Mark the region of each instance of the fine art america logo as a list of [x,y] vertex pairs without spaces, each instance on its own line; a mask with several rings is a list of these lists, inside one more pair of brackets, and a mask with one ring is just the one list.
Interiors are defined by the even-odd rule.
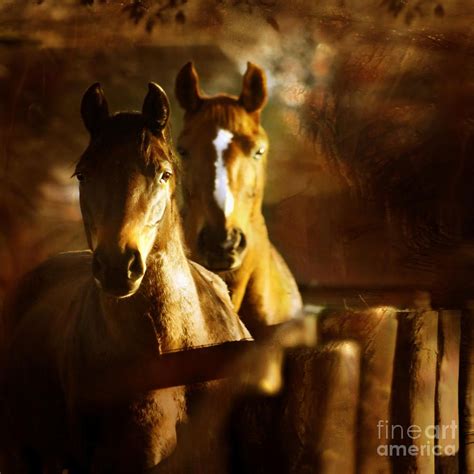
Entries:
[[407,427],[397,424],[389,424],[388,420],[379,420],[377,423],[377,434],[380,442],[377,448],[377,454],[381,456],[388,456],[393,457],[404,456],[452,456],[456,454],[457,446],[458,426],[454,420],[448,425],[433,425],[421,426],[414,424]]

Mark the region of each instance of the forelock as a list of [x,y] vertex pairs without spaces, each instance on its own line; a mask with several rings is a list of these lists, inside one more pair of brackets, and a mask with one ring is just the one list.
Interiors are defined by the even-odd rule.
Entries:
[[258,128],[258,124],[253,116],[246,112],[244,108],[238,104],[237,100],[226,96],[207,99],[202,109],[202,118],[207,122],[212,122],[219,128],[227,130],[231,130],[237,133],[251,133]]
[[111,146],[127,146],[136,149],[137,153],[143,157],[146,164],[159,164],[159,162],[164,160],[169,162],[175,171],[179,171],[179,161],[173,147],[170,129],[168,124],[162,132],[160,136],[155,136],[146,126],[145,118],[139,113],[119,113],[109,118],[104,124],[99,134],[90,143],[80,160],[81,162],[86,161],[103,150],[110,150]]

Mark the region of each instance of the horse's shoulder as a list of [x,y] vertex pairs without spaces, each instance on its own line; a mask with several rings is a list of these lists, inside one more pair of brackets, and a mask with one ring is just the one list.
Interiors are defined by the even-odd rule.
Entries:
[[51,272],[52,271],[68,271],[66,270],[75,271],[79,270],[81,271],[86,270],[90,271],[90,267],[92,260],[92,252],[89,250],[80,250],[78,251],[73,251],[63,252],[50,257],[37,268],[39,270]]
[[272,281],[278,281],[282,292],[290,298],[292,307],[291,312],[295,314],[299,314],[302,308],[302,299],[295,279],[285,260],[278,250],[271,243],[270,253],[271,251],[272,271],[271,277]]
[[25,275],[21,281],[20,286],[28,284],[26,282],[34,283],[36,287],[62,281],[69,275],[79,277],[87,272],[90,273],[91,257],[92,255],[90,251],[75,251],[71,252],[64,252],[50,257]]
[[49,258],[25,275],[21,281],[18,288],[19,292],[31,292],[35,294],[47,292],[50,288],[59,286],[63,287],[76,285],[85,278],[90,276],[91,272],[91,252],[87,251],[79,251],[75,252],[66,252],[58,254]]
[[286,276],[287,274],[292,275],[286,262],[283,257],[273,244],[270,243],[270,252],[271,258],[275,267],[282,273]]
[[280,275],[281,280],[286,281],[286,283],[297,291],[297,285],[294,277],[285,260],[278,250],[274,247],[273,243],[269,245],[271,246],[270,251],[271,259],[274,272]]
[[5,307],[5,316],[12,327],[19,323],[25,314],[40,306],[46,300],[51,304],[59,306],[71,299],[74,292],[90,278],[91,252],[86,251],[60,253],[49,258],[23,276],[12,292],[8,297]]

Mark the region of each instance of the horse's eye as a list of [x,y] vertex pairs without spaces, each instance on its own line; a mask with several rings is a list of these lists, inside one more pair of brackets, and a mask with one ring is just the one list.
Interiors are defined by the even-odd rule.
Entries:
[[80,172],[76,172],[75,175],[76,179],[80,182],[84,182],[85,181],[85,177],[84,173]]
[[254,154],[254,159],[259,160],[262,158],[265,152],[265,148],[264,147],[260,147]]
[[161,183],[165,183],[171,178],[172,174],[172,173],[168,171],[164,171],[161,175],[159,179],[159,180]]
[[182,147],[178,146],[177,149],[177,150],[179,154],[182,158],[187,158],[188,156],[188,151]]

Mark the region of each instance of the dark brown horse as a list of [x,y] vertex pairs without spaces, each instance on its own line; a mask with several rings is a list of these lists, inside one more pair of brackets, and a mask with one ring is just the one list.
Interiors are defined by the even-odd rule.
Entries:
[[141,113],[121,113],[111,116],[101,86],[95,83],[84,95],[81,113],[92,140],[77,165],[75,175],[79,181],[81,208],[90,251],[64,253],[49,260],[29,275],[20,286],[9,307],[6,324],[7,347],[2,384],[3,411],[2,424],[6,444],[4,473],[58,473],[67,465],[71,472],[136,474],[158,464],[172,452],[176,442],[176,425],[185,413],[184,388],[180,387],[130,394],[117,394],[114,403],[85,405],[80,401],[87,397],[89,376],[118,368],[181,349],[249,338],[249,334],[235,313],[223,282],[213,274],[187,259],[183,248],[179,213],[174,197],[179,170],[171,145],[168,125],[169,105],[165,92],[155,84],[150,84]]
[[266,82],[263,70],[249,62],[243,80],[243,87],[239,98],[223,94],[212,97],[204,97],[200,92],[198,76],[192,64],[188,63],[180,71],[176,80],[176,96],[185,113],[184,125],[178,140],[178,150],[182,156],[183,170],[183,210],[185,237],[193,258],[222,277],[230,289],[232,301],[242,320],[256,337],[268,326],[290,319],[302,312],[302,302],[295,280],[282,257],[270,242],[262,211],[262,207],[268,151],[268,138],[260,122],[260,113],[267,100]]

